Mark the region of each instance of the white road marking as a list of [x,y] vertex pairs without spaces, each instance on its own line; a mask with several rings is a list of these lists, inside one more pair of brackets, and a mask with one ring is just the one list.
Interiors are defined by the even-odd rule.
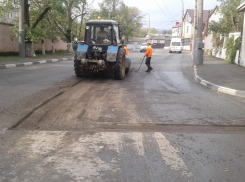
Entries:
[[237,91],[237,90],[232,89],[225,87],[219,86],[217,91],[220,92],[232,95],[236,95]]
[[58,62],[58,59],[52,59],[52,62]]
[[8,64],[7,63],[6,68],[13,68],[17,66],[14,64]]
[[[131,150],[137,152],[130,157],[141,157],[146,158],[145,153],[143,137],[143,133],[140,132],[126,133],[108,132],[96,133],[92,135],[82,135],[78,136],[75,134],[70,135],[70,133],[62,132],[30,131],[24,137],[19,139],[15,147],[9,150],[9,154],[14,154],[19,153],[24,154],[27,161],[40,160],[40,156],[46,156],[41,163],[37,165],[40,169],[44,166],[52,165],[55,170],[59,173],[63,173],[78,181],[88,181],[91,179],[94,181],[103,181],[103,177],[107,175],[111,176],[116,175],[118,179],[122,179],[123,177],[122,165],[128,165],[128,163],[124,163],[120,157],[120,151],[128,152],[129,155]],[[179,151],[172,146],[162,133],[152,133],[153,137],[155,137],[157,143],[164,162],[174,171],[178,171],[183,176],[189,178],[194,176],[189,170],[182,159],[178,155]],[[130,148],[130,151],[125,150],[125,145]],[[126,160],[130,160],[129,156],[126,156]],[[18,170],[12,172],[17,175]],[[154,182],[154,175],[150,177]],[[124,166],[128,168],[132,166]],[[150,140],[145,142],[151,142]]]
[[40,64],[43,64],[48,62],[45,60],[39,61]]
[[179,151],[173,147],[170,143],[165,137],[162,133],[156,132],[158,133],[154,133],[155,138],[158,143],[163,159],[164,160],[166,164],[170,166],[172,170],[181,171],[183,176],[192,177],[193,175],[189,170],[182,159],[179,157],[178,153]]
[[25,66],[32,65],[33,65],[33,62],[28,62],[24,63]]

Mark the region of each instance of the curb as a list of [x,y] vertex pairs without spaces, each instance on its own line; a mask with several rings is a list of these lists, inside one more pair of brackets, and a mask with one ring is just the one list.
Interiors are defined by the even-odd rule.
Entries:
[[215,91],[230,95],[239,97],[244,98],[245,98],[245,91],[242,91],[229,88],[217,85],[207,81],[198,76],[197,71],[197,69],[195,65],[194,68],[194,74],[195,80],[204,86],[205,86]]
[[8,69],[12,68],[21,67],[33,65],[42,64],[51,63],[63,61],[73,60],[72,56],[71,58],[62,58],[58,59],[44,60],[39,61],[27,62],[23,63],[11,64],[0,65],[0,69]]

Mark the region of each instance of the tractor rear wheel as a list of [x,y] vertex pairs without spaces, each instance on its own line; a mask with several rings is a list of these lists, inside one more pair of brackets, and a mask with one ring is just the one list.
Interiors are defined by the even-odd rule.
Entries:
[[128,74],[130,67],[128,68],[126,68],[125,73],[126,74]]
[[124,64],[126,64],[125,61],[126,63],[125,56],[125,50],[121,48],[120,48],[118,52],[116,61],[115,65],[114,70],[115,79],[122,80],[124,78],[125,74],[126,65]]
[[77,77],[83,77],[84,75],[84,71],[82,67],[81,66],[81,60],[77,60],[77,55],[75,55],[74,58],[74,70]]

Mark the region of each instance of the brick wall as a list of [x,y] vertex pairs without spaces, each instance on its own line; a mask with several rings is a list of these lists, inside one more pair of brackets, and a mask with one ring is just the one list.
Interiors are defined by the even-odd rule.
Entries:
[[0,24],[0,53],[3,52],[18,52],[18,40],[11,41],[10,37],[14,35],[11,31],[10,28],[11,26],[7,24]]
[[[67,43],[64,43],[59,37],[58,39],[58,43],[57,41],[54,45],[55,50],[58,51],[66,51],[67,49]],[[45,40],[44,42],[45,50],[48,51],[52,51],[52,44],[51,40]],[[37,51],[41,52],[42,48],[42,45],[40,41],[39,44],[34,44],[33,46],[35,51]]]
[[[11,25],[2,23],[0,23],[0,54],[3,53],[18,53],[19,49],[19,45],[18,40],[11,41],[10,37],[14,35],[11,31],[10,29]],[[64,42],[59,38],[59,42],[56,42],[54,45],[56,51],[66,51],[67,49],[67,44]],[[52,42],[49,40],[45,40],[44,44],[45,46],[46,51],[51,51],[52,49]],[[41,42],[38,44],[34,44],[33,46],[35,51],[37,51],[41,52],[42,48]]]

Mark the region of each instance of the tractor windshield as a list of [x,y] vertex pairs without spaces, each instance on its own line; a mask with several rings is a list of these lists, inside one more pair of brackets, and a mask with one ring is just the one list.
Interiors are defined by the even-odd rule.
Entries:
[[91,44],[107,45],[111,45],[113,43],[117,43],[118,41],[117,39],[118,35],[118,28],[113,25],[87,25],[86,27],[85,40],[86,44],[92,45]]

